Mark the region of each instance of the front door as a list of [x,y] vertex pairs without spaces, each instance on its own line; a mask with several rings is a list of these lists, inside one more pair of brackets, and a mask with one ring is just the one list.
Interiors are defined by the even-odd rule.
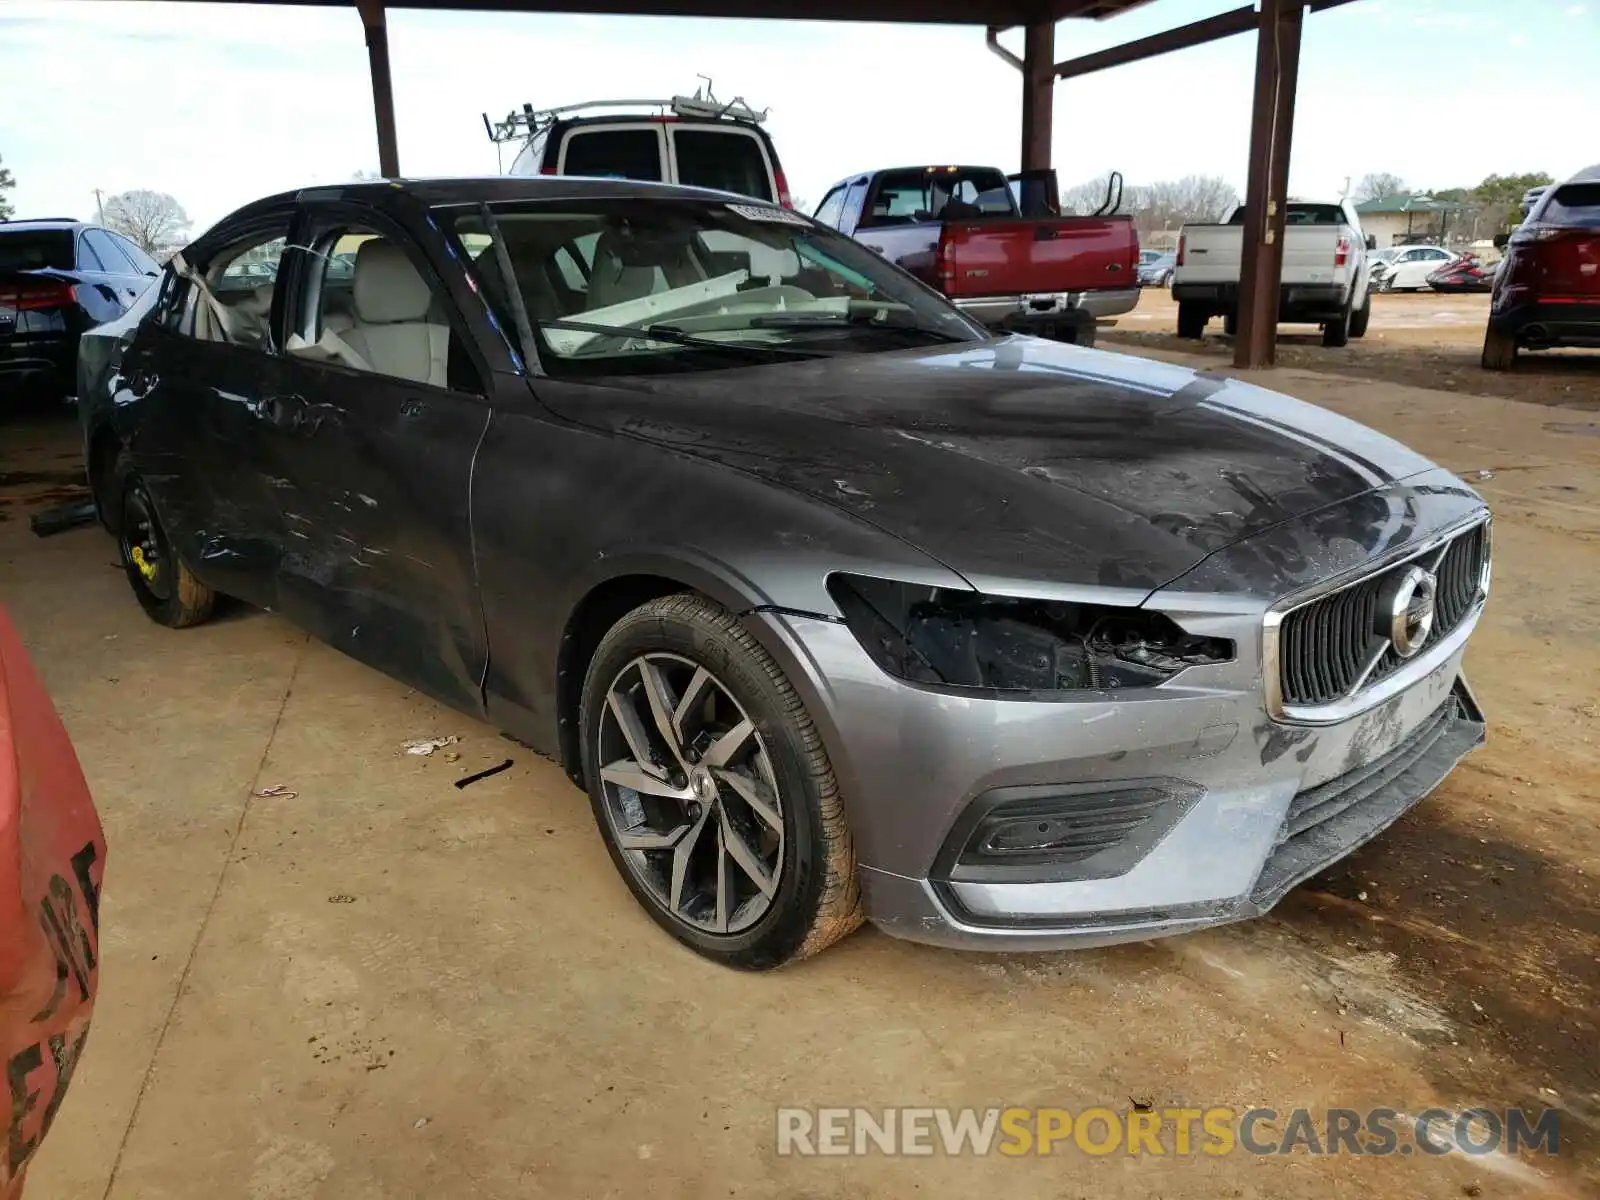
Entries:
[[268,450],[293,506],[278,572],[278,600],[284,614],[338,648],[459,708],[479,712],[487,653],[474,564],[469,505],[473,460],[490,416],[481,364],[469,349],[458,312],[427,261],[404,231],[364,210],[329,204],[309,208],[295,238],[298,249],[288,275],[287,344],[281,390],[267,400],[274,419]]
[[127,403],[131,453],[175,548],[202,580],[217,590],[269,608],[274,602],[276,562],[283,539],[278,479],[262,456],[263,400],[279,389],[280,359],[271,325],[276,270],[283,253],[291,213],[286,209],[245,227],[219,252],[192,266],[200,282],[169,279],[162,300],[124,358],[121,398]]

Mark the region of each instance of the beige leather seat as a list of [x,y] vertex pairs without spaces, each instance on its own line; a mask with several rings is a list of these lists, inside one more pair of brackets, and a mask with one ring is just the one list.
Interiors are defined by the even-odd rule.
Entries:
[[428,319],[433,299],[431,289],[399,247],[377,238],[362,242],[356,253],[353,286],[355,324],[337,335],[373,372],[442,387],[447,386],[449,325]]

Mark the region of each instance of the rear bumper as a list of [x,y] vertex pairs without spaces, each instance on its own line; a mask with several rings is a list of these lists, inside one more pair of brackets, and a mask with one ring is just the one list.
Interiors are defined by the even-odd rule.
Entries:
[[1074,292],[1032,293],[1017,295],[956,298],[952,302],[969,316],[987,326],[1025,329],[1031,325],[1057,322],[1081,314],[1094,318],[1110,317],[1131,311],[1138,303],[1139,287]]
[[[1299,284],[1287,283],[1281,288],[1278,321],[1291,323],[1318,322],[1339,317],[1349,298],[1348,284]],[[1191,283],[1175,282],[1171,291],[1176,302],[1202,304],[1215,314],[1228,314],[1238,311],[1239,286],[1236,282],[1214,283]]]
[[33,337],[0,339],[0,390],[6,391],[32,386],[43,386],[70,392],[75,383],[76,351],[75,340],[64,335],[59,337]]
[[1535,348],[1566,346],[1600,348],[1600,299],[1591,304],[1555,304],[1536,302],[1522,305],[1490,316],[1490,325],[1498,331],[1515,336],[1522,344]]

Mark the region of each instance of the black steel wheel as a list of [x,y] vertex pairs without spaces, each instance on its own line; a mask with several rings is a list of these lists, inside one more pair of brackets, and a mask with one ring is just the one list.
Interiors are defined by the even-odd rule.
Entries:
[[630,890],[658,924],[703,955],[728,965],[760,969],[808,956],[850,932],[861,920],[851,843],[833,773],[806,710],[774,661],[729,612],[702,597],[684,593],[650,602],[624,617],[602,640],[586,676],[581,715],[585,772],[597,824]]
[[118,466],[117,475],[122,489],[118,537],[121,561],[130,584],[142,608],[153,620],[173,628],[182,628],[202,622],[211,615],[216,595],[196,577],[173,548],[145,483],[123,460]]

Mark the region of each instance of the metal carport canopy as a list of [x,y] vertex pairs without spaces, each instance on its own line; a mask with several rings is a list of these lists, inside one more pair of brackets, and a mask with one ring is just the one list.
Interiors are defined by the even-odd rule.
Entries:
[[[748,19],[960,24],[988,27],[988,46],[1020,71],[1023,85],[1021,161],[1025,170],[1050,166],[1054,80],[1072,78],[1250,31],[1258,32],[1244,239],[1235,363],[1242,367],[1270,365],[1274,359],[1288,165],[1303,15],[1350,2],[1346,0],[1262,0],[1127,44],[1064,62],[1054,62],[1054,25],[1064,19],[1107,19],[1148,3],[1152,0],[966,0],[409,0],[395,5],[381,0],[353,0],[364,24],[371,68],[381,173],[396,178],[399,168],[385,16],[386,7],[468,11],[496,11]],[[997,33],[1013,26],[1023,27],[1024,52],[1020,57],[998,45]],[[351,7],[352,0],[221,0],[230,3],[290,3],[324,7]]]

